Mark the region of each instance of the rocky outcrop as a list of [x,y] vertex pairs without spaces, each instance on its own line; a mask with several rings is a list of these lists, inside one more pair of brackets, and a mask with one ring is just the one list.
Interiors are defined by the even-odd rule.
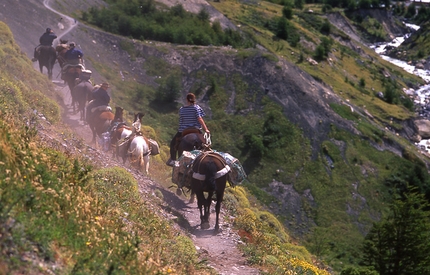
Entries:
[[430,121],[427,119],[419,119],[414,122],[418,130],[418,134],[421,138],[425,139],[429,139],[430,137]]

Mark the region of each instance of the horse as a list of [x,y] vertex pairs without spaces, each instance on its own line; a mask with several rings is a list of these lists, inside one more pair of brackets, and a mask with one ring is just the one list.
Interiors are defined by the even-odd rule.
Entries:
[[123,115],[124,109],[121,107],[115,107],[115,116],[112,122],[111,121],[110,137],[112,153],[112,156],[117,158],[117,160],[120,155],[123,159],[124,164],[126,160],[126,153],[128,148],[126,148],[126,143],[123,144],[123,146],[119,146],[121,140],[121,144],[127,138],[131,136],[132,132],[132,127],[127,126],[124,120]]
[[108,131],[111,125],[112,120],[114,119],[114,115],[112,111],[110,109],[106,108],[106,109],[99,111],[101,110],[95,111],[95,112],[88,120],[87,118],[88,124],[92,132],[92,141],[90,142],[94,143],[96,148],[98,146],[96,137],[102,138],[102,134]]
[[[90,81],[85,80],[81,81],[74,87],[71,92],[72,99],[73,113],[80,112],[80,119],[81,121],[85,121],[85,107],[87,102],[90,101],[93,88],[94,88]],[[77,110],[76,107],[76,103],[77,105]]]
[[203,149],[206,142],[205,142],[202,134],[195,132],[185,133],[185,130],[184,132],[180,142],[179,143],[177,148],[178,158],[182,156],[183,152],[184,151],[201,150]]
[[[201,229],[209,229],[210,208],[214,192],[216,197],[216,207],[215,205],[216,214],[215,231],[219,232],[219,216],[222,200],[223,202],[224,193],[226,186],[227,178],[230,168],[226,163],[225,159],[220,155],[212,151],[204,151],[193,161],[192,170],[191,190],[197,197],[197,202],[200,213],[201,224],[200,225]],[[205,197],[205,192],[208,195]]]
[[47,67],[48,79],[52,79],[53,68],[56,60],[56,53],[55,49],[51,46],[40,46],[37,52],[37,56],[36,57],[38,61],[39,65],[40,72],[43,73],[43,67]]
[[140,170],[143,169],[148,176],[149,172],[149,159],[151,152],[151,147],[148,139],[144,137],[141,131],[141,119],[143,116],[143,114],[139,113],[135,115],[134,121],[132,125],[134,129],[134,133],[130,139],[130,144],[128,150],[129,160],[132,167],[135,167]]
[[[75,65],[69,64],[66,63],[62,68],[61,73],[61,79],[65,81],[69,88],[70,92],[71,93],[74,87],[79,81],[80,74],[82,73],[82,70],[86,70],[85,69],[82,64]],[[71,95],[72,97],[72,105],[74,105],[73,98],[72,94]]]

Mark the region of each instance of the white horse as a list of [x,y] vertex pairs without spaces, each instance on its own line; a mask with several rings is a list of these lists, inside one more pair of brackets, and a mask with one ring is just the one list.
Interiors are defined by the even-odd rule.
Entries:
[[140,129],[141,127],[141,119],[144,115],[140,114],[135,114],[135,120],[133,124],[132,123],[133,128],[133,132],[135,132],[135,136],[131,142],[128,150],[129,160],[132,167],[136,167],[139,171],[143,169],[148,176],[150,152],[151,153],[149,142],[142,134]]

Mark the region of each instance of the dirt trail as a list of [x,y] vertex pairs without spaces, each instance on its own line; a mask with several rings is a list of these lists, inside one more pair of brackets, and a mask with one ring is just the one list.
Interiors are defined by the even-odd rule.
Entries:
[[[91,158],[96,162],[105,167],[112,166],[122,166],[135,176],[138,181],[139,189],[143,200],[154,202],[155,190],[159,190],[163,195],[164,200],[159,206],[157,202],[152,204],[152,208],[162,216],[167,219],[173,220],[178,228],[188,234],[193,241],[201,259],[207,261],[208,265],[212,267],[222,275],[252,275],[261,274],[258,270],[247,265],[246,259],[236,246],[241,242],[239,236],[232,227],[231,220],[222,206],[221,211],[220,224],[221,232],[216,235],[213,228],[215,219],[214,206],[212,203],[211,226],[210,230],[204,230],[200,229],[200,221],[199,212],[196,202],[190,203],[169,190],[163,187],[152,179],[130,168],[128,164],[124,165],[112,158],[111,152],[104,152],[93,148]],[[58,88],[58,90],[64,99],[64,108],[65,112],[62,120],[71,127],[77,136],[81,137],[90,148],[92,136],[89,127],[79,120],[79,114],[75,114],[70,106],[71,102],[71,98],[69,90],[62,82],[54,81]]]
[[[63,120],[74,131],[76,135],[83,139],[90,149],[91,154],[90,158],[103,167],[114,166],[122,166],[135,176],[139,184],[139,189],[143,200],[153,202],[151,207],[163,217],[173,220],[178,228],[187,233],[193,241],[201,259],[207,261],[208,265],[218,271],[218,274],[227,275],[249,275],[260,274],[258,270],[248,266],[246,260],[242,255],[237,246],[240,242],[240,238],[232,228],[231,219],[222,208],[221,213],[220,222],[221,232],[216,235],[213,228],[215,216],[213,203],[212,207],[211,224],[211,229],[207,230],[201,230],[199,225],[200,223],[199,213],[196,202],[190,203],[172,192],[164,188],[155,181],[148,177],[144,176],[138,172],[129,168],[128,164],[124,165],[120,162],[113,159],[110,152],[104,152],[93,148],[91,143],[92,137],[89,127],[79,120],[79,114],[74,114],[71,105],[71,98],[69,88],[60,80],[52,80],[64,101],[63,106],[64,111]],[[62,14],[57,13],[68,21],[64,32],[60,33],[59,38],[70,31],[76,26],[73,19]],[[156,190],[159,190],[163,195],[164,201],[159,205],[159,200],[154,199]],[[57,12],[49,6],[49,0],[44,0],[43,4],[52,12]],[[15,37],[20,35],[18,33],[14,33]]]

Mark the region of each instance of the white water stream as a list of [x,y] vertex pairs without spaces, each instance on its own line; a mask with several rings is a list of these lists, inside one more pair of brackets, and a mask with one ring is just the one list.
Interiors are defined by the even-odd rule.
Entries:
[[[413,65],[407,63],[407,62],[389,57],[384,54],[386,47],[397,47],[401,45],[411,34],[407,34],[402,37],[397,37],[392,41],[387,43],[379,44],[375,46],[371,46],[383,59],[397,66],[402,68],[409,73],[414,74],[420,77],[425,80],[427,84],[423,86],[416,90],[412,89],[409,89],[404,92],[409,95],[413,95],[415,99],[415,105],[419,105],[424,106],[429,104],[428,99],[430,96],[430,70],[418,69]],[[430,152],[430,140],[426,139],[422,139],[419,143],[416,143],[416,145],[424,149],[428,152]],[[416,32],[420,27],[416,25],[410,24],[404,24]]]

